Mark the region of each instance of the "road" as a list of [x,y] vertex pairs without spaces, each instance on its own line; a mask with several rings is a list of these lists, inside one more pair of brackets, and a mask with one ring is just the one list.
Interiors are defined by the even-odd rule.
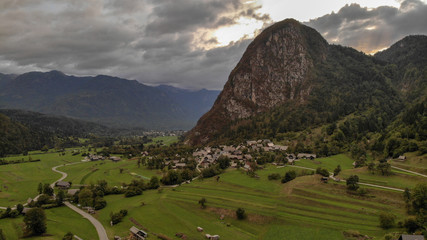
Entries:
[[[93,224],[97,231],[100,240],[108,240],[108,237],[105,229],[100,222],[89,214],[78,208],[68,202],[64,202],[65,205],[74,211],[78,213],[88,220]],[[58,167],[66,166],[71,165],[82,163],[83,162],[75,162],[73,163],[63,164],[56,166],[52,167],[52,171],[59,173],[62,175],[59,179],[53,182],[50,186],[53,188],[58,181],[62,181],[63,180],[68,176],[67,173],[57,170]],[[37,195],[34,199],[34,201],[36,201],[40,195]],[[6,209],[6,207],[0,207],[0,209]],[[28,205],[27,202],[24,206]]]
[[[358,182],[359,185],[363,185],[373,187],[380,188],[384,189],[397,191],[404,192],[404,190],[402,189],[390,187],[379,185],[372,184],[360,182]],[[315,169],[311,168],[298,166],[292,165],[288,165],[286,166],[292,167],[306,169],[315,171]],[[336,181],[338,181],[333,175],[330,175],[330,178]],[[341,182],[346,182],[346,180],[339,180]]]
[[410,173],[424,177],[426,177],[427,179],[427,175],[426,175],[416,172],[401,168],[393,166],[390,167],[401,171],[402,171]]
[[108,240],[108,237],[105,229],[100,222],[91,215],[88,213],[73,205],[67,201],[63,203],[68,207],[81,215],[85,218],[89,220],[96,229],[97,232],[100,240]]

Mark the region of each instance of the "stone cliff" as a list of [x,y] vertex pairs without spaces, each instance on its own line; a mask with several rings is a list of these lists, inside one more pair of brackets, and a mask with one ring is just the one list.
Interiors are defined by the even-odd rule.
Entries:
[[328,43],[315,30],[292,19],[286,19],[267,28],[250,44],[240,61],[231,73],[226,84],[211,110],[200,118],[196,126],[191,130],[187,136],[186,142],[190,144],[204,144],[212,140],[212,137],[226,127],[233,121],[240,119],[248,118],[271,109],[286,102],[303,103],[311,92],[313,79],[311,70],[316,62],[320,62],[326,58]]

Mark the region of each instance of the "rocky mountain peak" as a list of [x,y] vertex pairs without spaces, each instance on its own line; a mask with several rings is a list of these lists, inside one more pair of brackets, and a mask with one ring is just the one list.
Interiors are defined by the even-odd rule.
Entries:
[[311,85],[309,78],[314,62],[319,61],[326,58],[328,43],[313,29],[303,25],[292,19],[287,19],[271,26],[264,30],[248,47],[240,61],[231,73],[223,90],[211,110],[200,119],[196,127],[189,133],[188,142],[194,144],[207,142],[211,136],[224,127],[230,121],[250,117],[273,108],[278,105],[288,101],[303,102],[310,93]]

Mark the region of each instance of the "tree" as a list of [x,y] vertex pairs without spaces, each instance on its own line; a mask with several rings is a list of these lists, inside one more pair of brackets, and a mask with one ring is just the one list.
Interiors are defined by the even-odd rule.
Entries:
[[415,218],[411,217],[410,217],[406,219],[405,220],[403,226],[405,227],[407,232],[409,233],[413,233],[421,227],[419,225]]
[[359,177],[356,175],[351,175],[346,181],[347,189],[355,191],[359,188],[358,181],[359,183]]
[[6,240],[6,238],[4,234],[2,229],[0,229],[0,240]]
[[50,195],[48,196],[53,196],[54,192],[53,188],[51,187],[50,186],[50,185],[46,183],[45,185],[44,183],[43,190],[43,194]]
[[329,171],[327,169],[323,169],[319,167],[316,169],[316,174],[319,174],[325,177],[329,177]]
[[217,160],[218,163],[220,168],[223,169],[227,169],[230,165],[230,161],[231,161],[228,157],[221,155]]
[[370,162],[368,165],[368,170],[373,174],[374,174],[376,165],[375,164],[374,162]]
[[79,203],[83,206],[92,206],[93,204],[93,195],[92,191],[86,188],[82,189],[84,190],[81,190],[78,196],[79,200]]
[[297,176],[296,172],[292,170],[287,172],[286,173],[281,181],[283,183],[289,182],[290,181],[296,178]]
[[415,212],[420,212],[422,211],[427,212],[427,183],[421,183],[416,185],[412,192],[412,206]]
[[65,194],[63,190],[59,190],[58,194],[56,196],[56,203],[58,206],[62,205],[65,197]]
[[24,208],[22,204],[17,204],[16,210],[17,210],[19,214],[21,214]]
[[379,215],[380,227],[384,229],[388,229],[393,227],[395,226],[395,222],[396,216],[390,213],[384,212]]
[[40,235],[46,232],[47,229],[46,224],[46,216],[43,209],[39,208],[33,208],[27,212],[24,218],[25,228],[28,235]]
[[238,208],[236,211],[236,215],[239,220],[245,219],[246,218],[246,214],[244,209],[242,208]]
[[160,187],[160,185],[159,180],[157,176],[152,176],[149,183],[149,188],[152,189],[156,189]]
[[391,173],[391,165],[389,163],[385,162],[380,162],[377,166],[377,170],[380,171],[383,176],[386,175],[390,175]]
[[337,176],[341,171],[341,167],[339,164],[334,170],[334,176]]
[[43,190],[43,186],[41,182],[40,184],[39,182],[38,189],[39,194],[42,194]]
[[198,201],[198,202],[201,206],[202,209],[206,208],[206,205],[205,205],[207,201],[206,200],[204,197],[203,198]]

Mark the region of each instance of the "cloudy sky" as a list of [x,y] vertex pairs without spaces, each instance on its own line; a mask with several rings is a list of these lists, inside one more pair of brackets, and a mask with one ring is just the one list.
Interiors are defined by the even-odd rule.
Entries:
[[169,0],[0,0],[0,72],[20,74],[29,71],[42,71],[59,70],[67,74],[78,75],[93,75],[104,74],[137,80],[149,84],[164,84],[193,89],[221,89],[226,81],[231,70],[235,66],[249,43],[258,32],[275,22],[288,18],[294,18],[316,29],[331,43],[346,45],[368,53],[372,53],[385,48],[409,34],[427,34],[427,0],[321,0]]

